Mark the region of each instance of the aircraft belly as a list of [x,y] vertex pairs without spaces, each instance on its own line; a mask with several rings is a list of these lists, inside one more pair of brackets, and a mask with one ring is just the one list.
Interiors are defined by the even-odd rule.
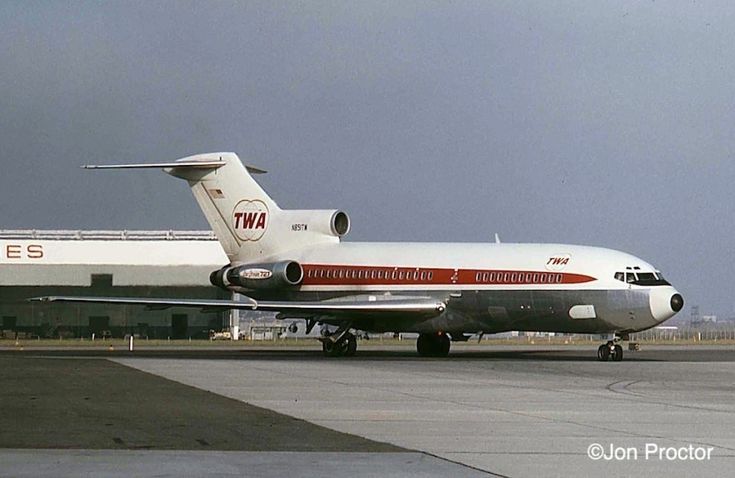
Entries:
[[[432,297],[447,302],[447,310],[439,316],[426,320],[404,319],[397,317],[389,319],[361,319],[358,327],[368,331],[421,332],[431,332],[436,331],[473,333],[477,332],[494,333],[513,330],[526,331],[545,331],[571,333],[603,333],[642,330],[654,325],[648,305],[648,291],[627,289],[611,290],[527,290],[466,290],[422,291],[418,290],[361,292],[378,295],[387,294],[406,296]],[[294,300],[327,300],[354,294],[354,291],[303,291],[294,295]],[[583,315],[579,318],[571,318],[570,309],[575,306],[592,306],[582,309],[595,315]],[[329,317],[324,317],[324,322],[330,322]]]

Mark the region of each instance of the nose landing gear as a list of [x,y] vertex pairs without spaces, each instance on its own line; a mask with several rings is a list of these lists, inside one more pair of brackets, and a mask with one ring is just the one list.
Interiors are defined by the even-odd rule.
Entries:
[[616,344],[612,339],[605,344],[601,345],[598,349],[597,354],[598,361],[608,361],[610,358],[613,361],[623,361],[623,350],[622,345]]

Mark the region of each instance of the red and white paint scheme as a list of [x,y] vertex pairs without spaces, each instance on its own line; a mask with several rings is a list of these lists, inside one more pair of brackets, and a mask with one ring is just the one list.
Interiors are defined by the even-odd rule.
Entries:
[[350,228],[349,216],[341,210],[282,210],[254,180],[252,174],[265,172],[242,164],[235,153],[209,153],[189,157],[170,163],[103,166],[86,166],[93,169],[161,168],[169,174],[187,181],[194,196],[218,238],[230,262],[210,275],[211,284],[246,296],[244,301],[193,300],[103,297],[44,297],[37,300],[175,306],[278,311],[280,318],[304,318],[308,330],[319,323],[337,327],[335,332],[322,338],[323,351],[330,356],[354,355],[357,341],[353,331],[418,333],[417,349],[421,355],[440,356],[448,354],[451,341],[466,341],[470,335],[516,330],[608,334],[616,338],[598,347],[599,360],[621,360],[623,351],[616,340],[657,325],[673,316],[684,306],[682,297],[653,266],[634,256],[609,249],[559,244],[365,243],[342,241]]

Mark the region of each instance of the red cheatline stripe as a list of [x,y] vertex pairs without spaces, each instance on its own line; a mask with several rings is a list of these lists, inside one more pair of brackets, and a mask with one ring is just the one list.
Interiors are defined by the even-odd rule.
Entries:
[[577,284],[595,281],[594,277],[580,274],[562,272],[464,269],[394,267],[359,266],[319,264],[303,264],[304,276],[302,285],[477,285],[481,284],[498,285],[538,285],[561,284]]

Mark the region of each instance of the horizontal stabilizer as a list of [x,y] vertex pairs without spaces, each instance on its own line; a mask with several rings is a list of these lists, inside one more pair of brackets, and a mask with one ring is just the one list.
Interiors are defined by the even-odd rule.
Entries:
[[[198,169],[216,169],[223,166],[227,163],[222,160],[210,160],[208,161],[185,161],[177,162],[155,163],[122,164],[116,165],[86,165],[80,166],[84,169],[102,169],[106,170],[113,169],[166,169],[175,168]],[[246,166],[247,171],[253,174],[264,174],[268,171],[252,166]]]
[[210,161],[198,161],[178,162],[156,163],[125,164],[115,165],[83,165],[82,169],[137,169],[160,168],[204,168],[202,169],[218,168],[226,164],[224,161],[218,160],[214,160]]

